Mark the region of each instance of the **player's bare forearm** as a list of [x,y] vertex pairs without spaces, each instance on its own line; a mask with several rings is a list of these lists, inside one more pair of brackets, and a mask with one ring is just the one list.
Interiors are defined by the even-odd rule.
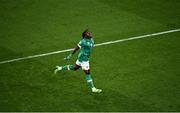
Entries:
[[72,54],[74,54],[79,50],[79,46],[76,46],[72,52]]
[[70,60],[73,54],[77,53],[75,52],[79,50],[79,46],[76,46],[72,52],[73,53],[70,53],[66,58],[65,56],[64,60]]

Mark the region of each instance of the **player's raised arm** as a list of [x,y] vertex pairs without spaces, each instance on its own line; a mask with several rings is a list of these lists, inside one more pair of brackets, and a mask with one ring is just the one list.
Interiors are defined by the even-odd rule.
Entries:
[[64,60],[70,60],[72,56],[72,55],[76,53],[76,51],[78,51],[80,47],[77,45],[72,52],[73,53],[70,53],[66,58],[65,56]]

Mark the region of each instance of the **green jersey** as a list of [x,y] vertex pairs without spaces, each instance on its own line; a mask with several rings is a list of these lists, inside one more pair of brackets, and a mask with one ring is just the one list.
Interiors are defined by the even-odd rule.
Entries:
[[89,61],[89,58],[92,51],[94,45],[94,41],[93,38],[87,39],[89,38],[83,38],[79,43],[78,45],[80,48],[81,49],[79,55],[78,54],[78,59],[80,62],[85,61]]

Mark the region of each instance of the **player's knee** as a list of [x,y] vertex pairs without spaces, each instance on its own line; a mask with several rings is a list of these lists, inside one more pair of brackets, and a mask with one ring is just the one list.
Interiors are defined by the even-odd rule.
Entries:
[[79,69],[75,67],[74,66],[74,71],[77,71]]
[[77,71],[80,67],[75,65],[74,67],[74,71]]
[[85,74],[88,75],[90,74],[90,70],[84,70]]

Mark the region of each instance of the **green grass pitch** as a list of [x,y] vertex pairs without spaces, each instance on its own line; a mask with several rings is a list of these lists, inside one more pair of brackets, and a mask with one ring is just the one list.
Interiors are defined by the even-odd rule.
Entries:
[[[105,46],[95,47],[90,60],[91,64],[91,70],[95,85],[104,91],[100,94],[92,94],[87,86],[84,73],[80,70],[76,72],[64,71],[53,77],[52,76],[53,70],[56,65],[74,64],[77,57],[77,53],[70,62],[62,60],[69,52],[10,63],[0,64],[0,111],[63,111],[83,112],[100,111],[180,111],[180,32],[175,32],[158,36],[108,45]],[[152,33],[176,29],[180,28],[180,0],[0,0],[0,61],[8,60],[26,56],[33,55],[66,49],[74,47],[81,37],[81,32],[86,28],[90,28],[95,38],[95,43],[100,43],[108,41],[122,39]]]

